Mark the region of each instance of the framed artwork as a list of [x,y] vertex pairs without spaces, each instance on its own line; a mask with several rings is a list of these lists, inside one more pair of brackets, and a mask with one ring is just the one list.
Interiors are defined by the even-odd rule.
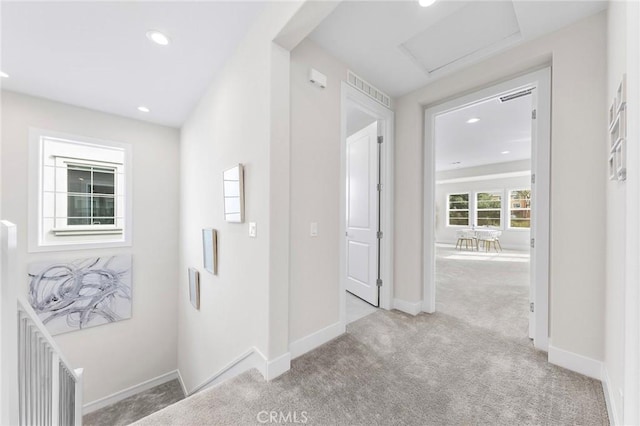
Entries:
[[224,212],[226,222],[243,223],[244,221],[244,169],[242,164],[239,164],[223,172],[223,182]]
[[65,261],[31,263],[28,268],[29,283],[29,302],[50,333],[55,335],[128,319],[132,316],[132,255],[118,255],[77,259]]
[[195,308],[199,310],[200,306],[200,290],[199,271],[194,268],[189,268],[188,272],[189,276],[189,294],[191,303]]
[[202,230],[203,250],[203,265],[205,270],[217,276],[218,269],[217,238],[217,230],[208,228]]

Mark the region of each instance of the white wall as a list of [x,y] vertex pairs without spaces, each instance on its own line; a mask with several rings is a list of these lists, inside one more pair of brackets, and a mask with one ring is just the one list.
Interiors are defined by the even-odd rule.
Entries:
[[[395,261],[395,297],[414,302],[422,299],[422,222],[423,212],[422,175],[424,106],[433,105],[462,93],[467,93],[542,66],[552,64],[551,228],[550,324],[552,344],[556,347],[598,360],[603,360],[605,253],[605,190],[606,174],[603,147],[607,127],[605,109],[606,13],[601,13],[559,31],[524,44],[444,78],[398,99],[396,104]],[[576,219],[575,211],[582,212]]]
[[[638,122],[637,113],[639,105],[637,74],[638,58],[638,5],[625,2],[610,2],[608,14],[607,98],[607,107],[613,98],[623,73],[627,73],[628,87],[628,163],[628,181],[607,181],[606,259],[606,304],[604,358],[608,395],[614,421],[620,424],[637,424],[640,419],[638,411],[638,336],[633,338],[632,333],[639,333],[637,301],[638,291],[637,270],[638,266],[637,235],[638,218],[637,204],[639,177],[637,172],[638,156]],[[602,155],[607,156],[610,148],[608,140],[602,140]]]
[[[178,366],[186,388],[190,392],[254,346],[270,360],[287,352],[288,338],[288,300],[287,295],[288,243],[287,232],[278,213],[288,211],[288,168],[281,165],[287,164],[288,138],[279,119],[288,117],[287,70],[288,53],[271,42],[299,8],[300,4],[283,2],[268,5],[234,55],[216,77],[182,128],[180,152],[181,170],[180,221],[179,319]],[[245,224],[225,223],[223,214],[222,171],[238,163],[245,165]],[[207,226],[218,230],[219,271],[217,277],[203,270],[201,230]],[[200,310],[195,310],[188,300],[187,267],[195,267],[201,271]],[[257,238],[248,238],[248,222],[257,222]]]
[[[292,342],[339,321],[339,278],[340,158],[340,93],[341,81],[346,80],[347,66],[337,60],[313,42],[306,39],[291,52],[291,259],[290,310],[290,338]],[[308,72],[313,67],[327,76],[327,86],[324,90],[308,81]],[[318,222],[318,236],[314,238],[309,237],[310,222]]]
[[[10,92],[2,92],[2,218],[18,224],[18,270],[24,280],[22,289],[26,297],[28,286],[27,265],[32,262],[131,253],[133,257],[133,274],[132,278],[133,302],[131,319],[55,336],[56,341],[74,368],[84,367],[84,402],[88,403],[126,388],[175,370],[177,337],[176,316],[178,236],[178,130]],[[30,127],[34,127],[83,136],[116,141],[131,144],[133,152],[133,247],[112,249],[82,250],[31,254],[27,253],[27,225],[28,133]]]
[[469,192],[471,201],[477,192],[488,191],[501,191],[503,195],[503,207],[502,211],[503,225],[501,230],[500,243],[503,248],[522,250],[528,249],[530,237],[529,229],[508,229],[508,190],[530,188],[530,176],[519,176],[516,177],[485,179],[462,182],[436,184],[436,190],[435,194],[436,200],[436,243],[456,244],[457,238],[456,231],[462,227],[447,226],[447,195],[453,193]]

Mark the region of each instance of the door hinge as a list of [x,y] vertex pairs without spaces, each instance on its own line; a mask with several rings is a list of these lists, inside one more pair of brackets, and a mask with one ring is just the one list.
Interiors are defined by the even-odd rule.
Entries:
[[377,237],[378,239],[382,239],[383,237],[383,233],[382,231],[378,231],[377,233]]
[[383,142],[383,136],[378,136],[377,139],[378,144],[382,144]]
[[531,302],[530,305],[530,312],[532,312],[533,314],[534,310],[534,302]]
[[381,287],[383,283],[382,279],[378,278],[376,281],[376,285],[379,287]]
[[535,248],[535,238],[531,238],[530,242],[530,246],[531,248]]
[[377,184],[377,190],[379,193],[382,189],[382,184]]
[[537,117],[537,110],[535,109],[532,111],[531,118],[535,120]]
[[534,184],[535,184],[536,176],[537,175],[533,174],[531,176],[531,183]]

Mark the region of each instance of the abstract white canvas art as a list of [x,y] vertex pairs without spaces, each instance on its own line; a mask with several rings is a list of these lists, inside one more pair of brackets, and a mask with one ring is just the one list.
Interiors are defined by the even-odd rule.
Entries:
[[29,293],[29,302],[49,331],[53,335],[96,326],[131,318],[132,305],[131,292],[131,278],[132,266],[131,255],[97,257],[67,261],[30,264],[28,271],[30,280]]

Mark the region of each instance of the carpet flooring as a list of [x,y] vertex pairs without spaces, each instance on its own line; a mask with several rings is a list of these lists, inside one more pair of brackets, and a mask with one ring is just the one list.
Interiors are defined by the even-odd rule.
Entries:
[[438,252],[438,313],[411,316],[398,311],[379,310],[347,326],[347,333],[311,352],[292,361],[291,371],[268,383],[253,369],[215,388],[203,391],[137,422],[138,426],[177,425],[247,425],[271,423],[301,423],[322,425],[609,425],[601,382],[546,363],[546,354],[536,351],[527,337],[527,291],[528,258],[517,253],[504,252],[498,255],[473,254],[442,248]]
[[181,386],[178,380],[176,379],[130,397],[116,403],[83,416],[83,426],[116,426],[127,425],[160,410],[185,398]]

